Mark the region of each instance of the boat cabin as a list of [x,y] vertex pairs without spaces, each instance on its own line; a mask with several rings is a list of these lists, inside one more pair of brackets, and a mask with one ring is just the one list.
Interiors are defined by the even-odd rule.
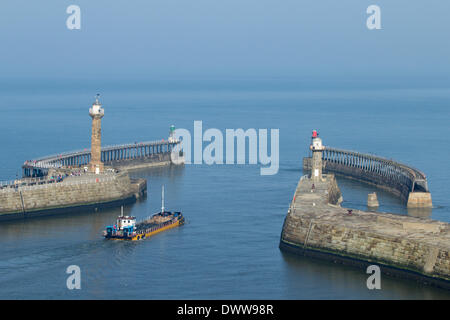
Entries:
[[119,216],[117,220],[118,231],[119,230],[129,229],[134,230],[135,228],[136,222],[136,218],[131,216]]

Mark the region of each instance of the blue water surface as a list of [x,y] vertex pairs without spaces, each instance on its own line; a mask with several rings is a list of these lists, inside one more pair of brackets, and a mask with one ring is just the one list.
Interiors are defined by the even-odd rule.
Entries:
[[[133,176],[146,178],[148,182],[148,198],[125,207],[125,213],[143,218],[159,210],[161,184],[166,185],[166,208],[183,211],[189,223],[141,242],[117,242],[104,240],[101,235],[104,226],[112,223],[120,212],[119,208],[0,223],[0,299],[75,299],[425,299],[450,298],[449,292],[408,281],[382,276],[382,290],[368,290],[366,286],[367,274],[363,270],[281,253],[278,247],[282,224],[297,183],[302,174],[301,159],[307,155],[311,130],[317,129],[326,145],[376,154],[414,166],[426,173],[433,199],[432,218],[450,222],[450,200],[448,192],[450,150],[449,145],[450,89],[312,89],[293,84],[286,86],[272,80],[267,82],[183,83],[122,85],[112,84],[101,87],[90,85],[66,86],[60,83],[44,83],[4,88],[0,91],[0,180],[9,180],[21,175],[20,167],[23,161],[45,155],[89,147],[91,124],[88,110],[95,94],[100,91],[106,114],[102,122],[103,145],[167,138],[170,124],[193,131],[193,120],[202,120],[204,129],[217,128],[224,133],[227,128],[280,129],[280,167],[277,175],[261,176],[259,165],[188,165],[132,172]],[[356,182],[338,178],[344,199],[343,206],[365,209],[367,193],[377,190],[381,211],[408,214],[402,202],[390,194]],[[70,264],[81,267],[81,290],[68,290],[66,269]]]

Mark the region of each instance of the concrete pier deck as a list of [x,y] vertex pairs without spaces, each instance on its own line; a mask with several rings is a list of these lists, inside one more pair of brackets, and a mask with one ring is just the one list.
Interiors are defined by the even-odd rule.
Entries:
[[367,212],[358,210],[352,210],[351,215],[347,209],[340,206],[341,195],[333,174],[323,175],[321,181],[314,181],[306,176],[302,177],[299,182],[283,225],[280,241],[280,249],[298,254],[326,259],[331,261],[363,267],[375,264],[380,266],[382,272],[389,274],[412,279],[450,289],[450,224],[427,219],[384,213]]

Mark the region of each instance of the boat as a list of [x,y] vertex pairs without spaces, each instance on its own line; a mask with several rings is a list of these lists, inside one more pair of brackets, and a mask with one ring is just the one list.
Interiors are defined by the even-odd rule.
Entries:
[[139,222],[136,222],[136,217],[123,215],[123,208],[120,216],[118,217],[115,225],[107,226],[103,232],[105,239],[129,240],[141,240],[170,229],[184,225],[185,219],[181,212],[166,211],[164,207],[164,186],[162,186],[162,204],[161,211]]

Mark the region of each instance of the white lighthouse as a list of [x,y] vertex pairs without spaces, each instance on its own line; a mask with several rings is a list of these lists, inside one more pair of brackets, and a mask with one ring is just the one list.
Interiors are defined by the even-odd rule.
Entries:
[[90,171],[97,174],[103,172],[104,167],[101,158],[101,120],[104,115],[104,110],[99,100],[99,94],[97,94],[96,99],[91,108],[89,109],[89,113],[92,119],[92,125],[91,148],[91,157],[89,165]]
[[169,131],[169,136],[168,141],[171,143],[176,142],[175,130],[175,126],[173,125],[171,125]]
[[311,145],[310,146],[310,150],[312,151],[312,155],[311,178],[314,181],[320,181],[322,178],[322,154],[325,148],[322,143],[322,141],[318,136],[317,130],[313,130],[312,137]]

